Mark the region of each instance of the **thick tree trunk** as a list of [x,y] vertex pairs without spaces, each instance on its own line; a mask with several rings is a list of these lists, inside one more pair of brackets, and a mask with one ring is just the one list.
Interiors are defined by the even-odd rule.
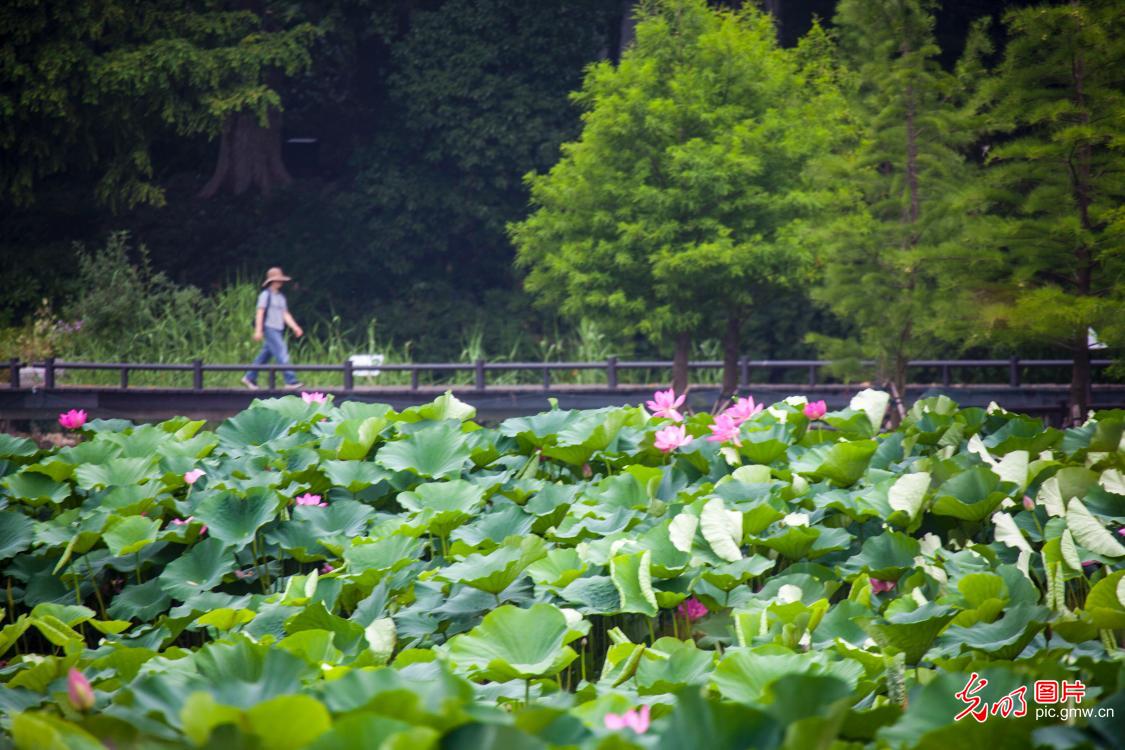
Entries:
[[674,356],[672,389],[678,395],[686,393],[689,386],[689,375],[688,366],[691,344],[691,335],[688,331],[676,334]]
[[728,317],[723,339],[723,363],[722,386],[719,398],[721,402],[725,402],[737,393],[739,380],[739,361],[741,341],[741,317],[732,314]]
[[213,175],[199,193],[201,198],[210,198],[222,191],[228,191],[239,196],[252,186],[267,195],[274,188],[288,185],[292,179],[282,160],[281,142],[281,115],[277,112],[270,112],[267,127],[263,127],[253,113],[244,112],[230,117],[224,125],[221,137],[219,155]]

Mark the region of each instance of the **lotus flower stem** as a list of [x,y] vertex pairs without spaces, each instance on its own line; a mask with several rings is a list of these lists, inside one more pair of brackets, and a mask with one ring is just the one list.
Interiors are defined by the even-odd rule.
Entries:
[[524,703],[526,707],[530,705],[530,678],[525,679],[525,699]]
[[140,554],[139,550],[135,552],[135,576],[137,584],[139,585],[142,583],[141,574],[141,561]]
[[654,644],[656,640],[655,631],[654,629],[653,618],[649,617],[645,618],[649,633],[650,645]]
[[[15,611],[11,577],[7,577],[7,585],[6,590],[9,615],[9,620],[14,621],[15,619],[14,613]],[[14,644],[17,655],[22,655],[20,644],[21,637],[16,639]]]
[[91,582],[98,605],[101,619],[107,619],[106,612],[105,603],[103,598],[97,581],[90,564],[88,556],[84,556],[84,560],[87,573],[87,579]]
[[671,618],[672,620],[673,633],[674,637],[678,640],[680,639],[678,623],[678,618],[675,612],[673,610]]

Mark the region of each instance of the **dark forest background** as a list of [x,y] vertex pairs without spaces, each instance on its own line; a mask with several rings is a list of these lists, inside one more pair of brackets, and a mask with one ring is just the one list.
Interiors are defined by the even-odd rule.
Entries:
[[[361,330],[374,317],[379,340],[409,346],[415,359],[446,358],[463,351],[466,331],[477,331],[484,351],[495,353],[556,335],[574,325],[533,307],[523,292],[505,227],[529,212],[525,173],[546,170],[557,160],[559,144],[579,134],[579,112],[567,95],[580,87],[585,65],[616,56],[629,40],[631,3],[617,0],[336,0],[326,3],[245,2],[232,5],[263,19],[264,28],[311,28],[307,64],[272,72],[269,83],[280,96],[280,109],[265,128],[249,123],[265,152],[279,136],[284,171],[267,162],[258,180],[239,185],[216,128],[161,127],[142,120],[118,136],[143,138],[152,162],[145,184],[159,192],[123,191],[125,200],[106,198],[104,162],[79,157],[81,149],[52,145],[50,134],[6,128],[9,152],[25,143],[61,152],[56,164],[28,184],[15,185],[2,196],[0,327],[23,325],[46,298],[59,310],[84,293],[77,248],[102,246],[112,232],[127,231],[134,249],[143,243],[151,269],[179,284],[214,292],[238,279],[255,281],[268,265],[282,265],[296,280],[289,299],[304,320],[337,316],[344,326]],[[784,309],[760,310],[745,328],[745,351],[754,356],[780,358],[814,354],[802,336],[809,330],[838,333],[840,324],[809,300],[796,300]],[[973,20],[1027,3],[945,0],[936,11],[935,32],[944,65],[955,64]],[[792,46],[819,17],[830,29],[833,0],[773,0],[762,5],[775,16],[782,45]],[[105,111],[93,105],[83,126],[108,139],[116,130]],[[4,11],[9,46],[33,12],[13,6]],[[54,20],[34,32],[51,37]]]

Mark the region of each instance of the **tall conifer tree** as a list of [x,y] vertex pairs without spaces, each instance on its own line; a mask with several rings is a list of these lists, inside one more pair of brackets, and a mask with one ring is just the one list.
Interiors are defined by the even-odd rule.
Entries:
[[950,193],[966,179],[971,169],[962,154],[972,137],[963,103],[974,57],[985,43],[982,27],[975,28],[969,38],[968,57],[954,74],[940,68],[940,51],[933,37],[935,0],[841,0],[835,20],[850,98],[854,132],[849,147],[820,161],[816,177],[827,186],[831,203],[824,220],[808,237],[821,254],[824,273],[813,295],[854,327],[854,340],[844,341],[816,335],[810,337],[829,357],[850,350],[876,357],[880,375],[904,389],[908,359],[931,351],[935,340],[935,255],[957,225],[958,217],[950,213]]
[[1081,418],[1087,408],[1091,375],[1087,333],[1091,327],[1118,345],[1125,331],[1125,143],[1125,5],[1112,1],[1074,2],[1063,5],[1041,6],[1011,11],[1004,18],[1009,37],[1003,60],[983,90],[983,120],[991,134],[984,178],[968,193],[965,208],[973,219],[967,223],[962,255],[943,268],[949,288],[970,293],[972,304],[962,306],[978,339],[1063,347],[1074,359],[1070,396],[1073,417]]

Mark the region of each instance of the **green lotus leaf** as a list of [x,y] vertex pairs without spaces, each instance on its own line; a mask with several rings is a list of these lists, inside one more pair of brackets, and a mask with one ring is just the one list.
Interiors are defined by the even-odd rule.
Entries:
[[382,750],[433,750],[437,745],[440,733],[433,728],[414,725],[389,717],[366,712],[361,712],[344,716],[334,721],[331,730],[322,735],[309,746],[308,750],[353,750],[360,747],[378,748]]
[[741,703],[753,705],[767,702],[768,690],[777,681],[788,675],[828,675],[839,679],[848,685],[849,690],[855,689],[864,673],[862,665],[852,660],[834,660],[826,652],[812,653],[791,653],[783,650],[739,647],[727,650],[712,675],[712,683],[724,698]]
[[336,424],[335,429],[335,435],[341,440],[335,456],[341,460],[356,460],[365,458],[382,430],[389,423],[384,417],[369,417],[364,419],[346,419]]
[[808,555],[822,533],[820,528],[808,526],[782,526],[773,534],[769,536],[758,536],[751,539],[753,544],[776,550],[790,560],[798,560]]
[[690,686],[675,694],[675,706],[654,747],[658,750],[682,750],[686,748],[706,748],[712,750],[732,750],[744,748],[770,748],[777,747],[784,730],[778,722],[757,708],[741,704],[719,702],[705,699],[703,692]]
[[1050,610],[1045,607],[1022,603],[1008,609],[1000,620],[989,623],[976,623],[969,627],[950,625],[941,636],[942,643],[955,653],[959,650],[971,649],[987,653],[994,658],[1006,660],[1014,659],[1044,626],[1050,616]]
[[248,609],[218,608],[205,613],[196,619],[194,625],[199,626],[213,627],[221,631],[226,631],[250,622],[254,619],[255,613]]
[[233,555],[227,552],[227,546],[218,537],[212,537],[193,545],[188,551],[168,564],[159,576],[161,590],[178,601],[186,601],[194,595],[211,590],[221,582],[223,577],[233,571],[236,563]]
[[462,583],[493,594],[498,594],[514,582],[530,564],[546,555],[546,546],[543,540],[535,535],[521,538],[517,537],[508,538],[502,546],[487,554],[474,554],[459,562],[442,569],[439,575],[445,580]]
[[686,685],[700,685],[706,682],[714,663],[715,652],[699,649],[693,641],[686,641],[662,636],[643,652],[635,670],[635,682],[640,695],[653,695],[672,692]]
[[157,616],[165,612],[171,603],[171,599],[163,590],[161,582],[158,578],[153,578],[141,584],[135,584],[125,587],[113,600],[107,611],[112,617],[145,621],[155,620]]
[[790,425],[776,424],[767,428],[748,431],[744,431],[738,452],[754,464],[769,465],[785,454],[790,444],[791,436],[791,429]]
[[323,462],[321,466],[326,475],[333,485],[342,487],[353,493],[359,492],[393,476],[390,472],[371,462],[342,460],[329,460]]
[[476,678],[502,681],[554,676],[576,658],[576,653],[566,645],[570,638],[578,637],[577,633],[572,634],[564,612],[549,604],[537,604],[527,609],[504,605],[486,615],[481,624],[464,634],[454,636],[447,645],[450,658],[458,668],[466,670]]
[[[265,406],[259,403],[225,421],[215,430],[221,445],[229,449],[243,449],[254,446],[264,446],[288,434],[295,420],[278,409]],[[302,403],[298,408],[311,414],[316,409]],[[297,407],[296,402],[289,402]]]
[[309,664],[318,667],[324,663],[334,664],[339,662],[344,654],[333,645],[334,633],[328,630],[318,629],[308,629],[299,631],[289,635],[277,642],[276,647],[300,657]]
[[625,410],[615,407],[609,408],[585,411],[558,430],[554,444],[543,448],[543,455],[576,466],[580,466],[587,462],[594,453],[608,448],[630,416]]
[[611,578],[617,588],[620,598],[620,611],[637,613],[652,617],[656,616],[659,609],[652,589],[651,574],[651,552],[646,551],[637,553],[617,555],[610,560]]
[[890,487],[887,494],[889,506],[894,510],[906,513],[910,520],[915,519],[921,510],[925,497],[930,485],[931,477],[928,472],[920,472],[901,475]]
[[1125,628],[1125,570],[1119,570],[1108,575],[1093,586],[1087,595],[1083,610],[1098,628],[1111,630]]
[[761,574],[774,567],[775,561],[756,554],[739,561],[705,569],[702,573],[702,577],[717,588],[723,591],[729,591],[748,580]]
[[416,414],[419,419],[436,421],[455,420],[463,422],[474,418],[476,414],[476,408],[463,402],[454,396],[451,391],[447,391],[430,403],[408,409],[402,415],[404,421],[410,421],[410,414]]
[[19,437],[5,433],[0,433],[0,458],[24,458],[33,456],[38,452],[38,448],[33,440]]
[[981,521],[991,514],[1009,494],[1002,487],[1002,479],[987,466],[978,466],[958,474],[945,482],[935,491],[932,512],[936,515],[950,516],[969,521]]
[[874,437],[877,431],[872,425],[871,421],[866,412],[856,409],[846,408],[841,410],[827,413],[822,420],[832,427],[846,439],[866,439]]
[[59,504],[70,496],[71,488],[64,482],[56,481],[47,475],[25,469],[19,473],[11,475],[3,479],[2,484],[14,498],[36,505],[47,503]]
[[376,462],[393,471],[410,471],[421,476],[440,478],[459,474],[471,454],[467,448],[465,435],[461,433],[458,427],[449,422],[443,422],[414,432],[405,438],[385,444],[376,455]]
[[983,439],[983,443],[994,455],[1002,455],[1015,450],[1025,450],[1031,455],[1035,455],[1053,446],[1061,440],[1063,434],[1059,430],[1044,426],[1040,420],[1035,418],[1012,415],[1004,425]]
[[357,573],[366,571],[387,572],[401,569],[416,559],[421,550],[422,544],[417,539],[401,535],[392,535],[369,542],[354,544],[343,551],[350,572]]
[[620,595],[615,584],[609,576],[591,576],[578,578],[566,586],[559,594],[563,600],[577,607],[579,611],[588,614],[610,614],[618,611],[620,607]]
[[160,525],[159,521],[141,516],[131,516],[123,518],[118,517],[110,520],[103,533],[103,539],[113,555],[118,557],[135,553],[156,540]]
[[51,714],[25,712],[15,714],[11,720],[11,738],[17,750],[105,750],[106,746],[94,736],[79,726]]
[[449,481],[424,483],[417,486],[413,491],[403,492],[397,496],[398,503],[404,508],[417,516],[424,524],[424,528],[441,537],[447,537],[451,531],[479,512],[484,502],[484,492],[482,488],[464,480],[458,479]]
[[82,464],[76,467],[74,474],[78,486],[87,489],[134,485],[157,478],[156,459],[153,455],[148,457],[114,458],[95,464]]
[[33,539],[35,526],[33,521],[21,513],[10,511],[0,511],[0,561],[13,557],[29,547]]
[[1066,520],[1067,526],[1078,544],[1096,554],[1112,557],[1120,557],[1125,556],[1125,547],[1105,527],[1098,519],[1094,517],[1080,500],[1074,498],[1067,503]]
[[583,574],[587,569],[587,565],[580,557],[577,551],[573,548],[555,548],[548,551],[545,556],[528,566],[527,572],[534,582],[540,585],[562,588],[566,586]]
[[928,602],[914,610],[892,614],[882,620],[868,619],[860,620],[859,623],[877,643],[885,648],[892,648],[904,653],[907,664],[916,665],[924,656],[938,635],[955,617],[956,611],[950,607]]
[[736,510],[727,510],[722,499],[715,498],[705,504],[700,515],[699,529],[713,551],[720,559],[730,562],[742,559],[741,547],[743,536],[743,514]]
[[199,503],[193,513],[196,519],[207,525],[209,535],[237,548],[247,545],[254,539],[258,530],[276,516],[280,500],[276,493],[267,489],[257,488],[243,498],[228,492],[209,492]]
[[531,532],[535,522],[535,518],[518,505],[503,498],[494,498],[490,512],[479,515],[476,521],[456,528],[450,535],[451,540],[460,542],[475,549],[484,546],[493,546],[512,536],[522,536]]
[[818,478],[826,479],[841,487],[851,486],[863,475],[877,447],[875,440],[859,440],[834,443],[827,446],[819,446],[806,452],[792,462],[792,469],[796,472]]
[[829,646],[838,639],[853,646],[862,646],[869,637],[856,620],[870,615],[871,611],[860,603],[850,600],[843,600],[832,606],[812,631],[811,644],[814,649],[820,649]]

